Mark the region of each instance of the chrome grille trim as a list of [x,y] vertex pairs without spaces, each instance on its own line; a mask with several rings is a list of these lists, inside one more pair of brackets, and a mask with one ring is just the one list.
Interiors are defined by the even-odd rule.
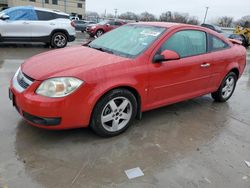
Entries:
[[29,76],[24,75],[21,70],[20,67],[14,76],[13,79],[13,85],[15,89],[19,92],[22,92],[30,86],[34,81],[35,80],[30,80],[32,79],[27,77]]

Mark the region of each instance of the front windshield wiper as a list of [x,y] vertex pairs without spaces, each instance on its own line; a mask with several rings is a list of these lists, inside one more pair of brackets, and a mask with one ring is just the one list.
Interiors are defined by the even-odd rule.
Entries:
[[94,49],[104,52],[106,52],[112,54],[114,54],[114,52],[110,50],[105,49],[100,47],[94,47],[90,45],[87,46]]

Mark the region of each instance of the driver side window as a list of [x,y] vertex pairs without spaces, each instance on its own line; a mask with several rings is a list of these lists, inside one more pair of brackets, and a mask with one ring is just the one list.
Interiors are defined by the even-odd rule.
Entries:
[[162,52],[165,50],[171,50],[177,52],[180,56],[182,58],[197,55],[203,54],[207,52],[206,35],[206,33],[201,31],[195,30],[183,30],[185,31],[180,31],[174,34],[164,43],[160,49],[161,53]]

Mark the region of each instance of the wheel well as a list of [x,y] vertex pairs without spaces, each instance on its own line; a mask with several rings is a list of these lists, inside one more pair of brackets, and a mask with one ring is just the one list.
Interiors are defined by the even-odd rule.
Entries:
[[141,108],[141,97],[137,90],[132,87],[128,86],[120,86],[122,87],[111,88],[113,89],[109,90],[102,95],[96,102],[92,111],[91,118],[92,118],[93,113],[94,109],[98,102],[99,101],[108,93],[113,90],[118,89],[125,89],[129,91],[135,96],[137,103],[138,106],[137,107],[136,119],[139,119],[140,120],[142,115]]
[[239,70],[237,68],[233,68],[230,72],[234,72],[237,76],[237,80],[239,77]]
[[100,29],[102,28],[98,29],[97,28],[96,33],[101,30],[101,31],[105,32],[104,29]]
[[50,36],[51,36],[52,39],[52,36],[56,33],[60,32],[66,35],[67,39],[69,38],[69,35],[67,31],[62,29],[56,29],[58,30],[54,30],[52,31]]

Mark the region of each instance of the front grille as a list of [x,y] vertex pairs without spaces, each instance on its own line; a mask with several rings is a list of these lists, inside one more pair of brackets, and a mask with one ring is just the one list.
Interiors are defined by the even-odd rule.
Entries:
[[30,77],[26,75],[20,70],[17,76],[17,81],[20,86],[24,89],[27,89],[34,81],[35,80]]

